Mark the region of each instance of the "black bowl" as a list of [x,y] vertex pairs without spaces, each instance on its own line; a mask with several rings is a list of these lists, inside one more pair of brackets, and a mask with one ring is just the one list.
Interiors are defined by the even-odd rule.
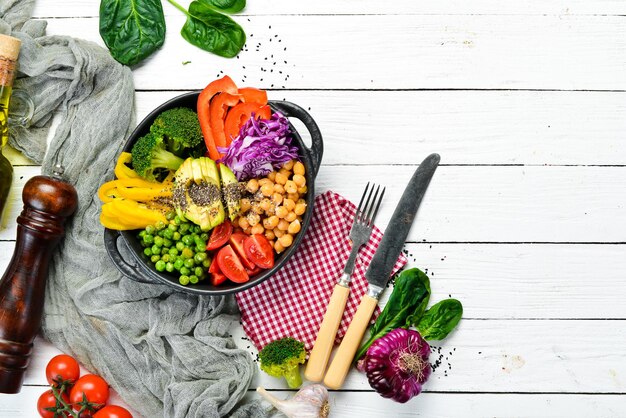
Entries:
[[[264,271],[253,277],[247,283],[238,284],[228,281],[219,286],[212,286],[207,280],[194,284],[183,286],[178,281],[178,276],[165,272],[158,272],[143,251],[142,247],[137,236],[138,231],[120,231],[105,229],[104,236],[107,252],[118,270],[127,277],[138,282],[153,284],[164,284],[188,293],[210,295],[217,295],[235,293],[253,287],[270,277],[281,268],[296,251],[306,232],[313,212],[314,198],[314,180],[320,165],[323,153],[323,143],[321,134],[317,125],[311,116],[302,108],[292,103],[284,101],[268,101],[273,111],[278,111],[288,117],[299,119],[309,131],[312,141],[311,149],[307,147],[295,128],[291,126],[294,143],[299,148],[299,156],[305,167],[306,173],[307,195],[306,193],[307,210],[304,216],[301,230],[295,237],[293,244],[285,251],[277,257],[273,268]],[[199,92],[192,92],[181,95],[166,102],[154,110],[141,122],[130,136],[123,150],[129,152],[135,142],[149,131],[150,127],[157,116],[164,111],[176,107],[189,107],[195,111]],[[120,252],[119,245],[125,245],[131,255],[132,260],[126,260]]]

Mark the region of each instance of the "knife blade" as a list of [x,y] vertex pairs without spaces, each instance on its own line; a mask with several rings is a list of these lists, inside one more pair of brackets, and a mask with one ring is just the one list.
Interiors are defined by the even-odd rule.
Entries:
[[390,277],[397,259],[401,252],[419,207],[440,160],[440,155],[431,153],[419,166],[408,183],[387,227],[380,244],[366,272],[366,278],[368,282],[368,292],[363,297],[357,310],[324,378],[324,384],[332,389],[340,389],[344,381],[362,339],[378,300]]

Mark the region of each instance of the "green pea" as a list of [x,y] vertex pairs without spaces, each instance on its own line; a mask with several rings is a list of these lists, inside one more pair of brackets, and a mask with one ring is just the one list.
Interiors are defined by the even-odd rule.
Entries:
[[172,272],[175,270],[174,265],[172,262],[167,262],[165,268],[166,271],[171,273]]
[[178,226],[173,223],[171,223],[168,225],[168,229],[173,232],[176,232],[178,230]]
[[189,275],[191,272],[189,268],[183,266],[182,268],[181,266],[180,273],[183,275]]
[[157,235],[154,239],[154,245],[156,245],[158,247],[162,247],[164,242],[162,237],[158,236]]
[[165,270],[166,263],[162,260],[160,260],[155,263],[155,267],[157,271],[161,272]]
[[185,248],[185,244],[184,243],[179,241],[179,242],[176,243],[176,249],[179,251],[181,251]]
[[179,278],[179,283],[182,285],[188,285],[190,280],[188,275],[181,275]]
[[204,252],[206,250],[206,246],[196,246],[195,248],[195,252],[198,253]]
[[156,225],[155,226],[158,231],[159,231],[163,230],[166,226],[166,224],[162,221],[158,221]]
[[143,238],[146,234],[146,232],[147,231],[143,230],[139,232],[138,236],[139,238]]
[[195,254],[194,259],[197,262],[195,263],[201,264],[207,257],[207,256],[206,252],[199,252]]
[[188,248],[184,248],[182,252],[181,253],[182,257],[186,259],[192,258],[194,255],[193,251],[192,250]]
[[164,237],[164,231],[166,230],[161,230],[157,232],[157,235],[162,238]]
[[171,220],[170,221],[174,219],[176,215],[176,213],[172,211],[170,212],[169,212],[165,215],[167,220]]
[[194,284],[198,283],[199,279],[196,275],[193,275],[189,276],[189,279],[190,283]]
[[180,241],[181,237],[181,234],[178,232],[174,232],[172,238],[175,241]]
[[182,240],[183,244],[189,246],[193,244],[194,242],[193,237],[190,235],[186,235],[182,237]]
[[210,266],[212,262],[211,259],[208,258],[202,261],[203,268],[204,267],[208,269]]
[[163,231],[163,238],[171,240],[173,237],[173,232],[172,230],[168,228]]
[[162,247],[160,252],[162,256],[163,255],[168,254],[168,250],[169,251],[167,248],[163,247]]
[[145,248],[144,250],[144,254],[149,257],[153,256],[152,255],[152,251],[151,248]]
[[160,256],[158,255],[152,255],[151,258],[151,262],[154,263],[158,263],[156,262],[160,261]]
[[199,277],[203,275],[204,271],[201,267],[195,267],[194,271],[193,271],[195,275]]
[[168,262],[170,261],[170,255],[168,254],[164,254],[163,256],[162,254],[161,260],[162,260],[167,263]]
[[173,220],[175,225],[181,225],[182,223],[181,218],[177,215],[176,215]]
[[169,255],[173,257],[177,256],[179,253],[177,249],[178,248],[170,248],[168,252]]
[[148,225],[145,229],[146,234],[151,235],[153,235],[155,232],[155,227],[151,225]]
[[195,266],[195,263],[193,258],[189,258],[184,261],[184,266],[191,269],[192,268]]
[[153,235],[145,235],[143,238],[143,242],[149,245],[153,244],[154,240],[154,239]]
[[174,263],[174,267],[176,270],[180,270],[184,265],[184,260],[181,258],[177,258]]
[[161,252],[161,251],[160,247],[159,247],[155,245],[154,244],[151,248],[153,254],[160,254]]
[[184,223],[179,226],[179,232],[182,234],[188,233],[190,225],[185,223]]
[[202,233],[200,236],[200,237],[204,242],[208,241],[209,237],[209,234],[207,233]]

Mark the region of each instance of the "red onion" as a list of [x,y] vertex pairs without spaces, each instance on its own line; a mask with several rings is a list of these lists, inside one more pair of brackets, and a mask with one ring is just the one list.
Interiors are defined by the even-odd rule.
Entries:
[[384,336],[374,341],[367,351],[364,363],[362,365],[371,387],[377,391],[383,397],[392,399],[403,404],[421,392],[422,386],[428,378],[431,372],[431,367],[428,360],[430,352],[430,347],[417,331],[399,328],[390,332]]

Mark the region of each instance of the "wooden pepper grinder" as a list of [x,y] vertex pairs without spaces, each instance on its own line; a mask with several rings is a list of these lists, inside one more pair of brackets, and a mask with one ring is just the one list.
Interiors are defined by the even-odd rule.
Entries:
[[64,222],[76,210],[78,198],[75,188],[62,179],[63,167],[57,165],[52,176],[35,176],[25,184],[22,195],[24,208],[17,220],[18,225],[15,251],[9,265],[0,282],[0,393],[16,393],[20,391],[25,373],[30,360],[34,339],[40,328],[49,261],[55,248],[65,233]]

